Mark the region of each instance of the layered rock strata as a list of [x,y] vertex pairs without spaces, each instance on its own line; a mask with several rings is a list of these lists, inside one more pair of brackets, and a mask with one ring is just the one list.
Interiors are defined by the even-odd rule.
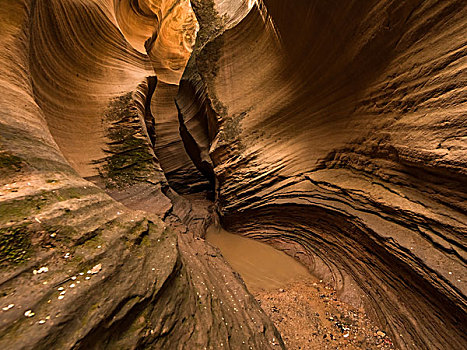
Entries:
[[218,131],[210,146],[218,188],[218,206],[225,226],[230,230],[273,243],[298,257],[317,274],[339,289],[343,298],[363,304],[380,326],[388,330],[399,348],[462,348],[466,342],[462,324],[466,324],[465,273],[466,242],[465,189],[466,178],[465,137],[466,132],[465,77],[465,6],[461,1],[437,2],[390,2],[380,3],[356,1],[343,4],[323,2],[296,1],[292,4],[270,0],[247,16],[240,24],[220,36],[206,47],[207,58],[198,60],[210,101],[218,117]]
[[[157,156],[149,133],[152,120],[146,104],[155,81],[145,77],[154,75],[150,59],[132,48],[118,29],[112,2],[70,1],[8,1],[1,11],[3,33],[1,47],[1,106],[4,113],[0,123],[1,147],[1,288],[0,347],[9,349],[80,348],[157,348],[161,349],[204,348],[273,348],[273,342],[283,348],[280,336],[238,277],[212,247],[195,238],[211,220],[212,215],[202,199],[195,200],[196,208],[170,188]],[[179,116],[174,102],[176,121]]]
[[229,230],[269,242],[303,262],[310,270],[338,290],[341,298],[364,308],[400,349],[462,349],[467,342],[463,326],[467,323],[466,282],[466,106],[465,41],[467,9],[463,1],[349,1],[345,4],[326,1],[108,0],[6,0],[0,9],[0,77],[1,245],[0,348],[58,348],[257,349],[285,347],[276,329],[219,253],[201,239],[207,226],[218,218]]

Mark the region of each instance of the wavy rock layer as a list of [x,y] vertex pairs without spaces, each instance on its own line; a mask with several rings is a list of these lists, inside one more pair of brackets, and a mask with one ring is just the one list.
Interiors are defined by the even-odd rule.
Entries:
[[461,324],[466,324],[465,271],[466,246],[465,185],[466,181],[465,134],[465,51],[466,9],[462,1],[434,1],[386,2],[354,1],[343,4],[313,1],[297,1],[290,3],[268,0],[265,8],[253,11],[237,26],[218,37],[198,56],[198,66],[216,114],[219,131],[213,140],[211,151],[219,193],[218,204],[225,225],[231,230],[270,242],[295,254],[316,273],[334,285],[344,297],[356,303],[360,301],[384,329],[388,329],[399,348],[463,348],[467,342]]
[[[81,349],[100,348],[212,349],[217,348],[271,348],[273,341],[283,347],[280,335],[245,288],[243,283],[210,246],[195,238],[212,219],[204,200],[196,208],[171,190],[156,156],[146,126],[153,122],[147,104],[155,80],[144,78],[153,74],[148,58],[131,48],[117,29],[110,2],[60,1],[7,2],[1,13],[3,33],[1,45],[1,107],[5,112],[0,124],[1,160],[1,270],[0,277],[2,310],[0,317],[0,347],[7,349],[43,349],[52,347]],[[81,178],[90,175],[110,196],[94,184]]]
[[[212,247],[201,240],[207,226],[217,220],[216,210],[227,229],[268,242],[290,253],[338,290],[342,298],[364,308],[400,349],[462,349],[467,342],[463,327],[467,322],[466,281],[466,107],[465,40],[467,10],[463,1],[348,1],[345,5],[330,1],[136,0],[5,0],[0,9],[0,109],[0,188],[0,287],[0,347],[7,349],[51,348],[258,349],[285,347],[278,333],[239,278]],[[214,204],[205,198],[214,195]]]

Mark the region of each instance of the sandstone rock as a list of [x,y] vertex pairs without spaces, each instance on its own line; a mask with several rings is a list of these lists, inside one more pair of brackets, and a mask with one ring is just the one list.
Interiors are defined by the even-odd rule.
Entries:
[[[399,349],[461,349],[467,341],[461,325],[467,323],[465,270],[467,221],[466,214],[465,29],[467,9],[463,0],[391,1],[350,0],[346,2],[307,0],[286,1],[182,0],[6,0],[0,7],[0,283],[3,311],[0,315],[0,349],[28,349],[149,348],[160,349],[247,348],[258,349],[285,347],[277,330],[218,251],[200,239],[209,225],[220,222],[233,232],[263,240],[299,259],[323,282],[334,287],[341,298],[363,308]],[[64,296],[60,286],[72,279],[74,287]],[[36,313],[40,321],[27,320]]]

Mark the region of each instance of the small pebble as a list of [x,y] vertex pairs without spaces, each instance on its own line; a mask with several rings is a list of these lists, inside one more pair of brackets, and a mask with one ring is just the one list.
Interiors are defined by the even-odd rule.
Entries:
[[381,331],[377,331],[376,335],[383,338],[387,335],[385,333]]
[[24,314],[24,316],[28,317],[32,317],[36,314],[31,310],[27,310]]
[[96,264],[98,265],[95,265],[92,269],[88,271],[88,274],[96,274],[102,269],[102,265],[100,264]]
[[48,272],[49,271],[48,267],[42,267],[37,270],[33,270],[33,273],[34,275]]

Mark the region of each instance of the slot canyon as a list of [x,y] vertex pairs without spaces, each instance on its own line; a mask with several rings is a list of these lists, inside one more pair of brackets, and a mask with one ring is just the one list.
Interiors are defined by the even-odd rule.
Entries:
[[461,0],[0,0],[0,309],[0,349],[182,349],[195,350],[232,349],[417,349],[467,350],[467,2]]

